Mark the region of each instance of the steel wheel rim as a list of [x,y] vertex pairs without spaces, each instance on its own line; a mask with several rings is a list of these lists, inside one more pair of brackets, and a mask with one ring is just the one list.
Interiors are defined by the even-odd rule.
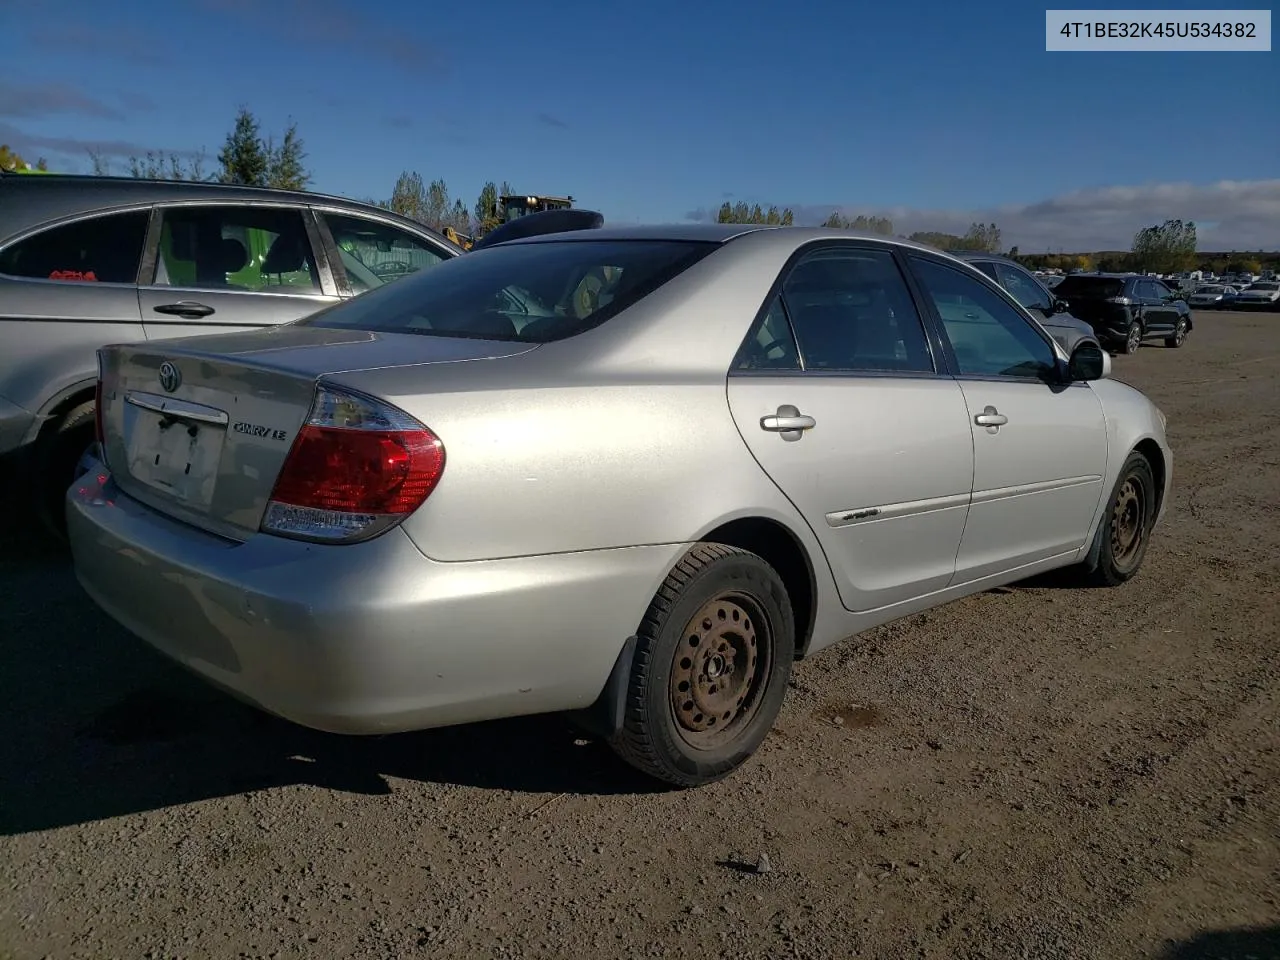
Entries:
[[1141,330],[1137,325],[1133,325],[1130,329],[1127,342],[1128,352],[1136,352],[1140,345],[1141,341]]
[[712,750],[733,739],[758,712],[772,667],[772,645],[769,624],[757,602],[742,594],[734,593],[719,596],[704,604],[686,623],[672,659],[669,694],[677,734],[691,747],[701,750]]
[[1140,482],[1132,476],[1127,478],[1117,494],[1116,501],[1111,513],[1110,527],[1112,554],[1116,564],[1127,567],[1137,555],[1145,536],[1146,518],[1146,505],[1145,492]]

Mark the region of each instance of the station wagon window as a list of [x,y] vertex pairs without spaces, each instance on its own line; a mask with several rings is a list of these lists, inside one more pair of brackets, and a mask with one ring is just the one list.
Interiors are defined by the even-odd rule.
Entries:
[[912,257],[912,269],[940,316],[962,375],[1013,377],[1053,381],[1056,376],[1055,353],[1050,345],[1021,314],[981,281],[959,270],[933,260]]
[[1047,312],[1050,308],[1051,298],[1047,291],[1032,277],[1020,269],[1011,265],[1002,263],[997,265],[1000,283],[1023,307]]
[[974,266],[994,280],[998,280],[995,264],[990,261],[972,261]]
[[934,368],[923,325],[892,254],[885,250],[837,247],[816,250],[798,261],[784,281],[781,293],[805,370],[841,372],[933,372]]
[[329,228],[339,252],[340,259],[354,292],[358,294],[438,264],[445,258],[445,254],[439,249],[412,234],[374,220],[353,216],[326,212],[321,214]]
[[150,211],[140,210],[87,218],[40,232],[0,251],[0,272],[11,276],[75,282],[136,283]]
[[159,286],[272,293],[309,294],[321,292],[315,261],[300,209],[241,206],[191,206],[164,210],[154,283]]

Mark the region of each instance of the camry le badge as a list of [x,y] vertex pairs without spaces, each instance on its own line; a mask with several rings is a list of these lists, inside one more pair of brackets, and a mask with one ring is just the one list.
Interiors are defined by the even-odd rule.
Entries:
[[171,393],[175,391],[181,383],[181,375],[176,365],[169,361],[164,361],[159,368],[159,378],[160,384],[165,391]]

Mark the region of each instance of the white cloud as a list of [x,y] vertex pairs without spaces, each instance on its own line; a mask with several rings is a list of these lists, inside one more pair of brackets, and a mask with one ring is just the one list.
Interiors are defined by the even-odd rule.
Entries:
[[[936,231],[963,235],[972,222],[995,222],[1001,231],[1002,247],[1018,246],[1022,252],[1128,250],[1137,229],[1175,218],[1197,222],[1198,249],[1209,251],[1280,249],[1280,179],[1243,181],[1221,181],[1211,184],[1175,183],[1089,188],[1034,203],[970,209],[916,209],[907,207],[793,206],[797,223],[817,224],[837,209],[850,217],[862,214],[890,217],[897,232]],[[714,211],[698,210],[688,215],[691,220],[714,219]]]

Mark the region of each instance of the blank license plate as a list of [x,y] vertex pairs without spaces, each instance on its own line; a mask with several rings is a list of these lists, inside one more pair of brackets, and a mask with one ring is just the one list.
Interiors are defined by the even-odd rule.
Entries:
[[208,424],[190,424],[180,421],[169,421],[166,427],[158,415],[148,413],[139,416],[134,425],[130,446],[130,472],[136,479],[168,494],[187,505],[206,509],[212,501],[218,465],[226,428]]

